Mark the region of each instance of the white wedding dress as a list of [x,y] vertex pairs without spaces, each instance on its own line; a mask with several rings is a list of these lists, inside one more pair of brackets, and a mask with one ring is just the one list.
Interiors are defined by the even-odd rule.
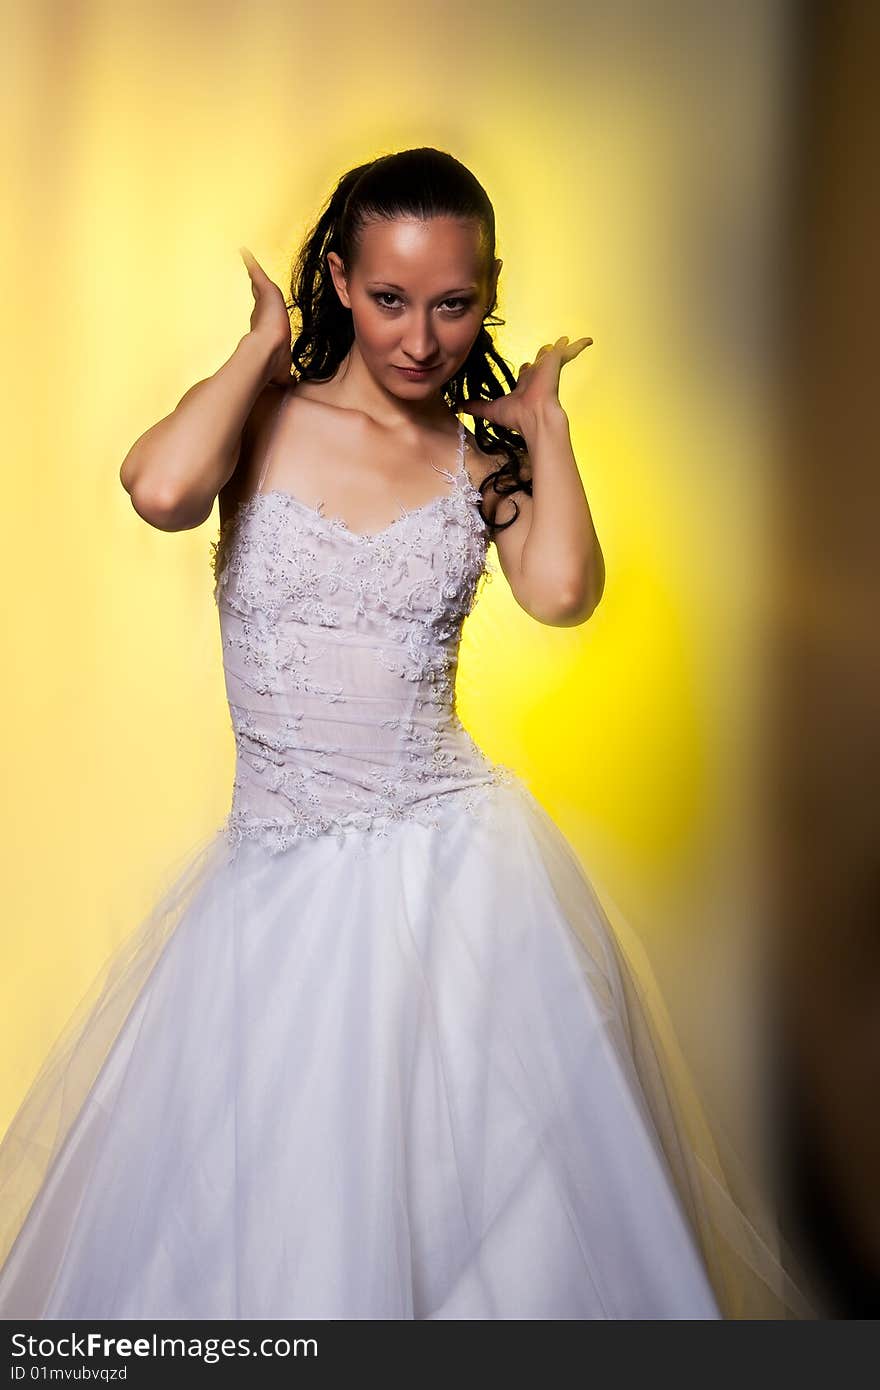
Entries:
[[231,809],[221,828],[188,856],[159,902],[118,948],[45,1062],[0,1146],[0,1311],[5,1318],[68,1319],[702,1319],[814,1315],[772,1247],[731,1195],[710,1131],[680,1078],[644,973],[628,957],[571,845],[519,778],[480,751],[456,714],[455,679],[461,630],[487,568],[487,532],[467,470],[463,426],[457,464],[437,498],[366,535],[279,489],[255,492],[223,526],[214,559],[227,693],[238,753]]

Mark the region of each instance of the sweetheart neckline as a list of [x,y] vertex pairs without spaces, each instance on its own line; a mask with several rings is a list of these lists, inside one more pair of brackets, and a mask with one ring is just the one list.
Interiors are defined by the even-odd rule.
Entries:
[[[464,501],[480,503],[483,499],[470,477],[464,461],[467,442],[465,423],[459,419],[457,425],[459,448],[454,471],[434,467],[452,481],[452,487],[448,492],[441,494],[414,508],[404,508],[390,523],[376,531],[362,532],[354,531],[341,516],[323,514],[323,500],[314,507],[287,489],[275,487],[264,490],[260,488],[238,506],[229,520],[232,524],[249,512],[259,497],[276,497],[284,499],[293,509],[298,509],[331,532],[343,535],[356,543],[369,543],[381,540],[408,518],[422,514],[460,495]],[[477,506],[475,510],[483,530],[488,531],[488,525]],[[260,482],[266,474],[265,463]]]
[[[272,488],[254,493],[242,503],[237,514],[239,518],[251,510],[259,499],[278,497],[294,509],[298,509],[329,530],[356,543],[367,543],[381,540],[407,519],[427,512],[436,507],[455,500],[460,495],[465,502],[469,491],[475,499],[481,495],[466,474],[460,480],[456,478],[451,489],[413,508],[406,508],[387,525],[376,531],[360,532],[351,529],[342,517],[324,514],[319,508],[308,503],[287,489]],[[476,508],[475,512],[484,530],[487,524]]]

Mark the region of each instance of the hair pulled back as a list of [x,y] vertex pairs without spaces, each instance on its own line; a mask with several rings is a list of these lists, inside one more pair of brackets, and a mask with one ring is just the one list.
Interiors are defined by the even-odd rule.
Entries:
[[[439,215],[477,221],[482,231],[487,271],[493,266],[496,250],[494,209],[482,185],[466,166],[449,154],[428,146],[384,155],[348,170],[339,180],[295,258],[291,274],[289,310],[296,310],[300,328],[294,337],[291,356],[297,380],[323,381],[331,378],[355,341],[352,314],[339,299],[325,258],[335,251],[347,268],[355,264],[362,230],[370,221],[409,217],[424,221]],[[517,384],[514,373],[496,348],[488,328],[505,323],[494,314],[497,294],[487,309],[484,320],[467,357],[457,373],[444,384],[442,392],[451,410],[457,413],[465,399],[495,400]],[[531,478],[523,473],[527,450],[522,434],[477,416],[472,430],[479,446],[487,454],[501,455],[502,463],[481,482],[482,494],[491,485],[500,497],[519,491],[532,494]],[[514,516],[492,528],[493,534],[510,526],[520,511],[514,501]]]

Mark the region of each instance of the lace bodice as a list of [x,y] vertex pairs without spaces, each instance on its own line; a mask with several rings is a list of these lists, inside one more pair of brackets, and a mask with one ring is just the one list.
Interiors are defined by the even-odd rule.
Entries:
[[460,722],[454,700],[461,630],[483,580],[494,572],[487,560],[488,533],[464,462],[466,435],[461,423],[455,471],[437,469],[452,486],[424,505],[406,510],[380,532],[360,533],[282,489],[258,490],[225,521],[213,550],[214,594],[220,617],[226,687],[237,753],[231,809],[225,826],[232,846],[253,838],[275,853],[306,837],[364,829],[385,833],[394,821],[409,817],[431,825],[443,804],[477,810],[491,785],[515,780],[512,770],[490,761]]

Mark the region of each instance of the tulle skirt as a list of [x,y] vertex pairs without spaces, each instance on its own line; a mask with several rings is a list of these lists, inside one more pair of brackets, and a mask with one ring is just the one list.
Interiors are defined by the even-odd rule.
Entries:
[[222,829],[192,852],[152,910],[115,951],[46,1060],[0,1145],[0,1312],[6,1319],[594,1319],[693,1319],[819,1317],[802,1278],[794,1279],[764,1201],[734,1183],[694,1091],[639,944],[611,922],[569,841],[522,783],[492,788],[487,812],[476,817],[448,807],[436,827],[401,821],[382,835],[363,830],[305,840],[278,854],[247,841],[233,853]]

